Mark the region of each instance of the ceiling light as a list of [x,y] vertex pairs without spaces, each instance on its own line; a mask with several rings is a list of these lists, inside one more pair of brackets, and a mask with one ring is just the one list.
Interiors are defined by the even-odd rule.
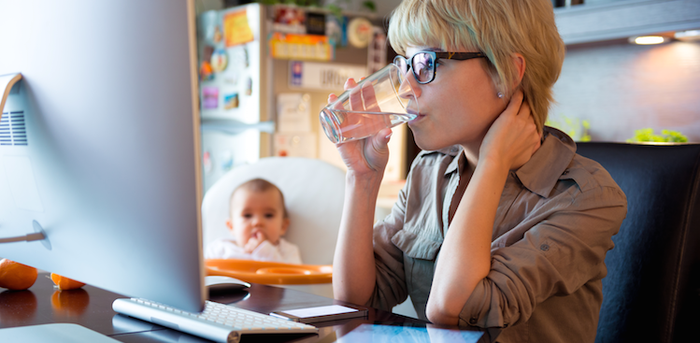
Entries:
[[630,37],[629,41],[632,43],[640,45],[647,45],[660,44],[665,42],[667,38],[660,36],[639,36],[635,37]]
[[676,39],[683,41],[696,41],[700,40],[700,30],[686,30],[688,31],[683,31],[675,32],[674,37]]

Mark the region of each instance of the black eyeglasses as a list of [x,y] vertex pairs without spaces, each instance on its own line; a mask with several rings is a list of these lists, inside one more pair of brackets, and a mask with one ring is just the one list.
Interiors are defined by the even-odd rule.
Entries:
[[393,62],[401,71],[399,76],[401,81],[403,82],[404,76],[410,68],[412,71],[414,76],[418,83],[425,84],[432,82],[435,78],[436,70],[436,63],[438,59],[466,60],[476,58],[487,57],[483,52],[444,52],[422,51],[413,55],[410,60],[402,56],[396,56]]

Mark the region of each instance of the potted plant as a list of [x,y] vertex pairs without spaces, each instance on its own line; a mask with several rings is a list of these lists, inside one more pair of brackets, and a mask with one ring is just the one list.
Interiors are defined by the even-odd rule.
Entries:
[[626,141],[629,142],[657,142],[668,143],[683,143],[688,142],[688,138],[684,135],[679,132],[680,131],[666,130],[667,129],[662,130],[660,135],[654,133],[654,130],[651,128],[645,128],[643,129],[635,130],[635,135],[631,138]]

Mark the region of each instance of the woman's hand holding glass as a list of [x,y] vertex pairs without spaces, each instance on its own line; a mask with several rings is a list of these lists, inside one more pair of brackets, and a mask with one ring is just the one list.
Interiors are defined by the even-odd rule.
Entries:
[[[389,152],[387,145],[392,132],[390,128],[386,128],[387,124],[384,116],[373,116],[370,121],[366,119],[361,125],[377,127],[380,130],[375,134],[363,139],[347,141],[343,143],[336,144],[342,158],[348,169],[358,174],[375,173],[382,175],[388,162]],[[374,94],[374,90],[370,83],[366,87],[362,87],[350,93],[350,104],[352,111],[379,112],[379,107]],[[355,88],[358,84],[352,79],[348,79],[344,86],[345,91]],[[329,104],[333,102],[337,99],[337,95],[331,94],[328,99]]]

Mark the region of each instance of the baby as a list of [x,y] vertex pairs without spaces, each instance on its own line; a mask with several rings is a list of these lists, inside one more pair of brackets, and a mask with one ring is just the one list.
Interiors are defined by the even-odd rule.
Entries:
[[302,263],[298,247],[281,237],[286,231],[289,225],[289,220],[282,193],[274,184],[262,179],[253,179],[242,184],[233,191],[230,200],[230,218],[226,223],[234,239],[220,238],[210,243],[205,250],[205,259],[224,259],[228,258],[283,262],[298,264]]

